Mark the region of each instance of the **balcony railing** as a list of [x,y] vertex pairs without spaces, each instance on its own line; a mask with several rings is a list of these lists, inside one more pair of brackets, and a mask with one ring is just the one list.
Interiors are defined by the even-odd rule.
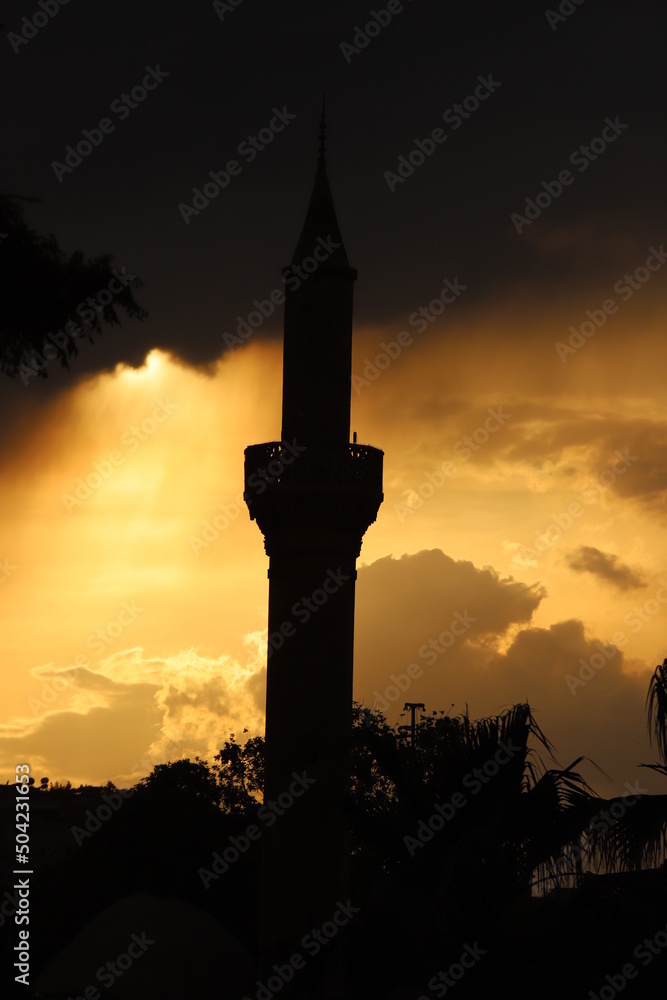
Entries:
[[270,442],[249,446],[245,451],[245,482],[246,500],[270,489],[290,490],[295,489],[332,490],[356,493],[382,493],[383,451],[372,447],[357,444],[339,445],[301,445],[296,442]]

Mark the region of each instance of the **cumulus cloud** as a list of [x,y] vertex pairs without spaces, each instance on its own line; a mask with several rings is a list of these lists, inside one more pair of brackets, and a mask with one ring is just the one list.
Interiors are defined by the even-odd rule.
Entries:
[[[546,597],[544,590],[499,577],[493,570],[454,560],[437,549],[395,559],[383,559],[359,571],[355,681],[355,696],[367,706],[381,708],[392,724],[400,717],[405,700],[425,702],[427,711],[452,708],[455,715],[469,707],[472,717],[494,714],[519,701],[528,701],[543,731],[555,744],[560,762],[566,765],[582,754],[594,760],[612,780],[612,784],[590,765],[586,771],[587,779],[605,795],[622,790],[626,781],[653,780],[635,766],[652,758],[645,725],[644,704],[650,668],[640,661],[630,660],[604,636],[590,635],[582,622],[574,618],[544,627],[532,626],[532,617]],[[467,615],[476,619],[465,629],[460,622]],[[588,680],[574,686],[568,677]]]
[[577,572],[587,572],[612,585],[622,591],[646,587],[647,583],[642,574],[623,563],[618,556],[604,552],[592,546],[582,545],[567,556],[566,560],[569,567]]
[[231,731],[239,733],[247,728],[252,734],[263,731],[266,645],[251,635],[246,642],[247,658],[243,664],[225,655],[214,658],[189,650],[167,657],[146,657],[140,647],[119,652],[101,661],[97,669],[40,667],[33,671],[43,683],[40,696],[31,707],[38,713],[31,719],[20,718],[0,727],[0,766],[11,771],[18,759],[30,761],[33,772],[40,769],[53,780],[70,780],[75,783],[116,781],[119,785],[134,783],[157,763],[198,754],[211,760]]

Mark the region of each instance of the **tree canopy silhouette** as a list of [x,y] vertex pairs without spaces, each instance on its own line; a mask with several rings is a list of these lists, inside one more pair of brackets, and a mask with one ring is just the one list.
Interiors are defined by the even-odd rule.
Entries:
[[0,194],[0,251],[2,258],[0,269],[0,294],[3,306],[0,322],[0,371],[12,377],[21,377],[26,385],[33,376],[47,377],[48,362],[56,359],[65,367],[69,367],[69,359],[78,354],[78,343],[83,339],[92,343],[95,334],[101,335],[103,324],[120,325],[120,309],[132,318],[142,320],[149,314],[135,301],[133,289],[142,285],[136,277],[112,266],[112,255],[105,254],[86,260],[80,250],[67,256],[53,235],[42,235],[28,225],[24,216],[24,206],[39,199]]

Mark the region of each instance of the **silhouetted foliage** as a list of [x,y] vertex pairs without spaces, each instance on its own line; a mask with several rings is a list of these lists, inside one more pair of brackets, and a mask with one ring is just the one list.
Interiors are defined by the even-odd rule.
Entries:
[[220,793],[215,778],[208,764],[197,756],[193,762],[186,758],[175,761],[156,765],[150,775],[142,779],[135,788],[141,795],[148,796],[155,801],[160,800],[165,801],[173,808],[178,800],[180,808],[186,806],[189,800],[218,805],[220,801]]
[[651,741],[655,740],[662,759],[662,765],[648,765],[667,774],[667,658],[662,664],[657,666],[651,680],[647,697],[647,705],[649,736]]
[[264,781],[264,738],[259,736],[248,739],[242,747],[236,741],[233,732],[214,759],[217,763],[213,765],[221,795],[221,805],[225,812],[234,815],[244,814],[259,802],[257,797],[262,795]]
[[148,315],[135,301],[133,287],[139,287],[142,282],[111,266],[112,256],[107,254],[85,260],[82,252],[76,251],[69,256],[61,249],[54,235],[42,235],[28,225],[24,217],[24,205],[38,200],[0,194],[0,296],[3,305],[0,321],[0,371],[14,377],[21,376],[26,383],[35,375],[47,377],[48,360],[58,360],[64,367],[69,367],[69,359],[78,354],[78,343],[83,339],[93,343],[93,335],[102,333],[102,324],[120,325],[119,310],[124,310],[127,316],[141,320]]
[[49,784],[48,789],[49,793],[63,793],[70,792],[72,788],[71,782],[61,783],[56,781]]
[[[496,716],[478,720],[436,712],[420,718],[414,747],[378,712],[354,706],[349,810],[352,835],[351,896],[361,908],[348,934],[355,998],[388,997],[399,988],[426,993],[429,976],[457,961],[465,944],[477,941],[489,954],[456,988],[460,998],[490,995],[515,1000],[528,996],[531,973],[544,1000],[561,1000],[575,983],[582,994],[598,986],[619,950],[664,926],[667,915],[667,867],[655,868],[665,856],[667,795],[637,795],[630,808],[623,798],[604,800],[594,794],[578,771],[583,757],[562,768],[526,704],[518,704]],[[211,882],[213,863],[257,821],[264,771],[264,739],[257,735],[240,744],[232,733],[211,764],[197,757],[160,764],[121,797],[110,781],[104,788],[53,784],[35,798],[55,801],[68,831],[76,831],[76,845],[41,870],[34,902],[40,913],[59,913],[58,921],[45,922],[36,955],[46,962],[82,924],[114,900],[139,891],[185,900],[199,906],[233,929],[250,952],[257,944],[261,843],[250,843],[237,862]],[[641,997],[653,997],[658,960],[643,977]],[[560,958],[548,984],[543,978],[556,949]],[[622,803],[623,809],[601,825],[598,818]],[[652,720],[665,709],[655,698]],[[596,926],[595,945],[590,938],[590,926]]]

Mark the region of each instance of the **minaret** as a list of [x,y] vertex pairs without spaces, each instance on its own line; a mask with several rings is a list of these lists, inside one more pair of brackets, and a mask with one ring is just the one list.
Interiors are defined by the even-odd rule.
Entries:
[[331,922],[348,899],[348,798],[350,762],[356,562],[365,530],[375,520],[382,498],[382,451],[350,442],[351,357],[354,268],[350,267],[339,229],[326,170],[324,107],[316,176],[303,228],[290,266],[283,269],[285,288],[282,427],[282,441],[249,446],[245,452],[245,501],[264,536],[269,562],[268,666],[267,675],[265,803],[290,804],[263,833],[260,946],[264,975],[296,953],[302,954],[305,968],[293,976],[299,997],[312,996],[308,984],[314,975],[318,982],[317,997],[340,996],[336,939],[322,948],[319,958],[301,944],[305,935]]

